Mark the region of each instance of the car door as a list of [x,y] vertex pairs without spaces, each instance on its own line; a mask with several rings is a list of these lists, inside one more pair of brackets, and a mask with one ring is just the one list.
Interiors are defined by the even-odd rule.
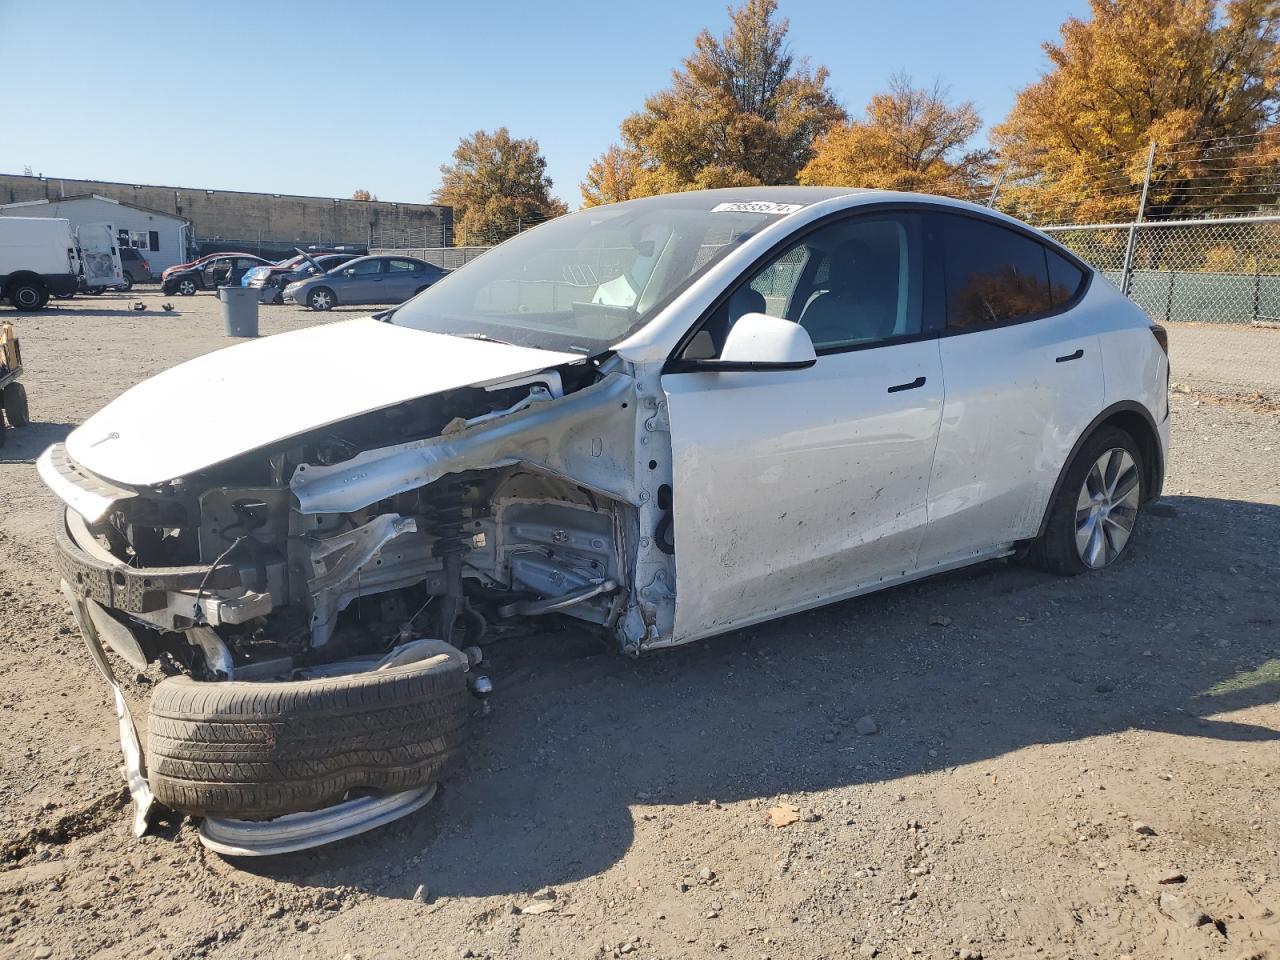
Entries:
[[340,271],[341,280],[337,292],[339,302],[345,304],[362,304],[381,303],[381,284],[383,280],[386,262],[385,258],[367,258],[354,261]]
[[1081,268],[1029,233],[984,216],[946,213],[932,218],[945,261],[947,330],[940,342],[946,397],[929,491],[929,528],[922,554],[923,565],[940,565],[988,554],[1036,535],[1053,487],[1072,445],[1103,405],[1103,376],[1099,340],[1070,309],[1082,293],[1087,276]]
[[926,495],[944,395],[939,350],[924,273],[924,240],[919,213],[877,212],[845,217],[810,231],[744,280],[701,322],[717,352],[734,320],[746,312],[761,312],[797,322],[808,330],[818,356],[811,368],[788,370],[683,371],[678,357],[661,377],[669,412],[673,465],[673,538],[677,574],[675,639],[683,641],[859,592],[911,574],[926,526]]
[[429,281],[425,277],[424,269],[427,265],[419,261],[397,258],[392,258],[387,261],[387,268],[380,293],[381,299],[377,302],[398,304],[410,298],[420,289],[428,285]]
[[207,289],[215,289],[219,286],[227,285],[232,266],[232,258],[214,258],[206,263],[201,272],[203,286]]

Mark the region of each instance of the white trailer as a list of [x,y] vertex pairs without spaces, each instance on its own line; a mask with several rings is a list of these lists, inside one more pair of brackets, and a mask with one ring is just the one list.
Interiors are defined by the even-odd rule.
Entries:
[[76,291],[78,284],[76,242],[69,219],[0,217],[0,297],[20,312],[43,309],[51,295],[68,295]]

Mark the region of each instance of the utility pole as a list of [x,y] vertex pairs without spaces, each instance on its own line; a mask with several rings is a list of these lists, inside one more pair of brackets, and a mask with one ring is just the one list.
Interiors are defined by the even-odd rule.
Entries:
[[1007,167],[1001,169],[999,175],[987,202],[986,205],[989,208],[993,208],[1001,188],[1005,180],[1007,173]]
[[1130,226],[1123,267],[1122,284],[1122,291],[1127,297],[1130,293],[1136,247],[1138,226],[1143,220],[1157,143],[1153,140],[1150,144],[1148,154],[1144,178],[1136,219]]

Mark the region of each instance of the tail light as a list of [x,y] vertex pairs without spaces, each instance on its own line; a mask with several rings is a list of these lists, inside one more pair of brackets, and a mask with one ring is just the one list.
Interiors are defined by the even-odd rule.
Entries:
[[141,265],[143,270],[149,273],[151,269],[148,261],[145,258],[141,260]]
[[1168,345],[1168,337],[1166,328],[1157,324],[1153,324],[1150,328],[1151,332],[1167,358],[1169,352]]

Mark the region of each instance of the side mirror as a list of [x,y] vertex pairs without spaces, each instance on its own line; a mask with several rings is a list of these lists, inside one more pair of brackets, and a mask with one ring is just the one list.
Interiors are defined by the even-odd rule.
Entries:
[[[731,328],[718,358],[710,359],[686,359],[686,369],[730,371],[738,370],[803,369],[816,364],[816,353],[808,332],[797,323],[759,313],[748,313],[740,317]],[[690,348],[698,348],[698,334],[690,344]]]

